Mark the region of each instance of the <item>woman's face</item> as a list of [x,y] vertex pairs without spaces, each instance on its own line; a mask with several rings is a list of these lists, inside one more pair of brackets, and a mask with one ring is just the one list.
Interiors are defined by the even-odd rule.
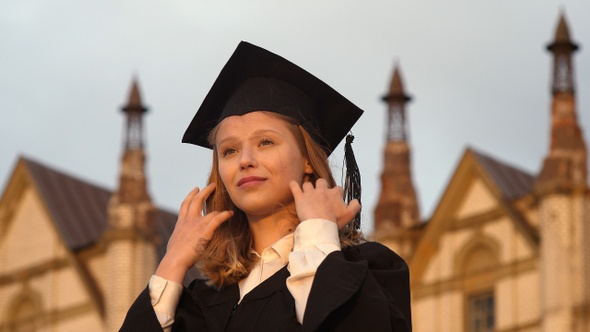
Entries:
[[248,216],[263,217],[272,214],[293,203],[293,198],[288,185],[290,181],[294,180],[301,184],[305,173],[312,173],[311,168],[302,154],[292,130],[294,126],[266,112],[257,111],[248,113],[244,115],[227,117],[220,123],[215,138],[215,142],[219,163],[219,174],[234,204]]

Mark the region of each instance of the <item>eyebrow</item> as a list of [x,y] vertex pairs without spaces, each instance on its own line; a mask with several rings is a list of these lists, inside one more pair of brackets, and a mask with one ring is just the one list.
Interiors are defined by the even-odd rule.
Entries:
[[[277,135],[280,135],[280,133],[272,129],[260,129],[250,133],[249,136],[262,136],[267,133],[273,133]],[[236,140],[239,137],[230,135],[231,136],[226,137],[219,141],[216,145],[218,146],[228,141]]]

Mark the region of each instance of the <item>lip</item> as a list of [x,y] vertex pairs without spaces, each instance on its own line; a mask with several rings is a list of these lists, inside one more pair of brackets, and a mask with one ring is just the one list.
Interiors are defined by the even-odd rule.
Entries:
[[251,184],[261,182],[266,180],[266,178],[254,176],[249,176],[240,179],[237,184],[240,188],[241,187],[247,184]]

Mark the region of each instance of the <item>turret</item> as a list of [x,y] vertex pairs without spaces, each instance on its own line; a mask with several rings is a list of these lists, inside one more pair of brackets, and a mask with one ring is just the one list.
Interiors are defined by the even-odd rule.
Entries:
[[552,95],[551,118],[551,134],[549,151],[544,161],[542,169],[536,183],[536,190],[542,193],[558,190],[585,189],[587,182],[587,156],[586,145],[582,133],[577,121],[573,62],[572,55],[579,48],[570,38],[569,30],[564,15],[561,14],[557,28],[554,41],[549,44],[547,48],[553,55],[553,71],[551,89]]
[[112,331],[118,330],[122,323],[126,312],[136,297],[147,284],[149,278],[155,270],[157,259],[156,250],[158,241],[155,228],[155,208],[148,193],[145,169],[145,159],[142,119],[147,110],[142,104],[137,80],[133,80],[127,104],[122,110],[126,116],[126,125],[124,131],[124,141],[118,188],[111,198],[108,209],[109,227],[104,236],[106,245],[105,270],[106,281],[105,298],[105,308],[107,330]]
[[579,47],[571,40],[564,14],[559,19],[554,40],[547,48],[553,54],[553,74],[551,88],[552,97],[551,112],[551,132],[550,147],[535,185],[535,191],[538,201],[538,215],[540,239],[540,275],[542,331],[590,331],[590,242],[587,237],[590,232],[590,197],[587,185],[587,158],[586,145],[580,128],[577,121],[573,62],[572,55]]
[[404,90],[400,69],[397,64],[394,69],[389,91],[382,99],[387,104],[386,123],[386,141],[384,153],[383,171],[381,177],[381,194],[375,210],[375,238],[391,247],[403,256],[407,257],[411,251],[412,245],[407,245],[408,241],[412,242],[406,231],[419,223],[419,211],[416,193],[412,182],[411,169],[411,150],[408,141],[408,124],[405,107],[411,98]]

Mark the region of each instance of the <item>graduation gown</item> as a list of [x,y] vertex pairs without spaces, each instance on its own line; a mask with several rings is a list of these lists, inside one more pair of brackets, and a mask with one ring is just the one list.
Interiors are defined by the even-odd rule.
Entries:
[[[203,280],[196,280],[183,290],[176,312],[172,331],[364,331],[389,331],[402,332],[411,331],[409,276],[407,264],[396,254],[381,244],[369,242],[330,253],[317,269],[305,311],[303,325],[297,322],[295,314],[295,302],[286,285],[286,280],[290,275],[286,266],[249,292],[238,305],[239,295],[239,286],[235,284],[220,290],[207,286]],[[147,287],[139,296],[128,312],[121,331],[162,331],[151,304]]]

